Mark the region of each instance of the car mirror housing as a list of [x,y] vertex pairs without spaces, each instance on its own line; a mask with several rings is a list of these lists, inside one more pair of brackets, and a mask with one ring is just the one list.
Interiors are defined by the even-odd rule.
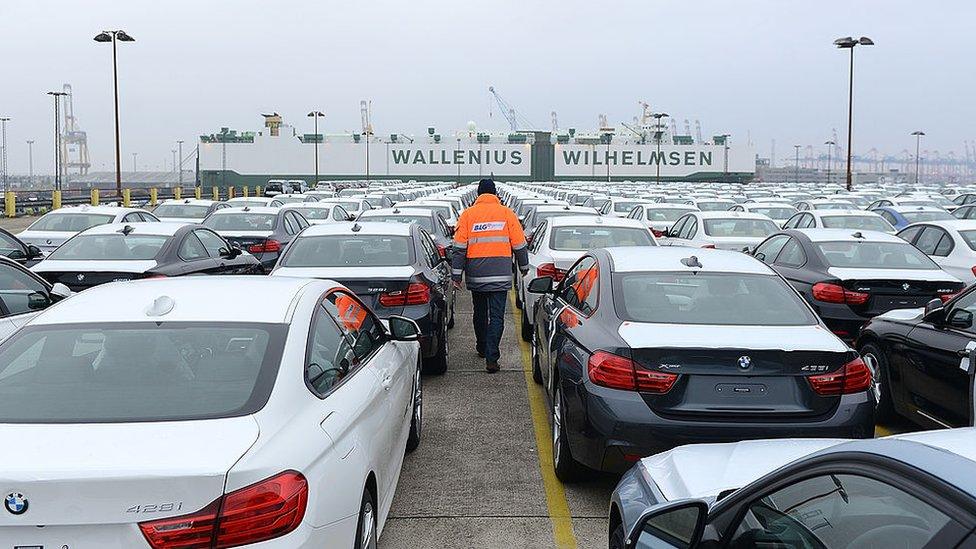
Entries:
[[31,258],[38,257],[44,254],[43,253],[42,250],[38,247],[34,245],[30,245],[27,247],[28,257]]
[[932,320],[941,315],[943,311],[944,305],[941,299],[936,298],[929,301],[924,308],[924,318],[927,320]]
[[643,513],[625,541],[625,549],[631,549],[647,547],[684,549],[697,547],[702,536],[708,515],[708,506],[705,501],[694,499],[685,499],[651,507]]
[[535,278],[529,283],[528,290],[530,293],[541,294],[551,293],[553,290],[553,281],[552,277],[545,276],[543,277]]
[[946,323],[952,327],[962,329],[970,329],[973,325],[973,318],[974,316],[972,312],[964,309],[954,309],[949,315]]
[[47,308],[52,303],[52,299],[46,294],[42,292],[34,292],[28,295],[28,310],[38,310]]
[[63,299],[71,296],[73,292],[67,286],[62,283],[58,282],[53,285],[50,291],[52,298],[56,298],[55,301],[59,299]]
[[233,247],[233,246],[229,248],[221,249],[221,256],[228,259],[234,259],[242,254],[242,250],[238,247]]
[[420,328],[414,320],[398,315],[391,315],[388,319],[389,330],[392,338],[397,341],[415,341],[419,339],[420,332]]

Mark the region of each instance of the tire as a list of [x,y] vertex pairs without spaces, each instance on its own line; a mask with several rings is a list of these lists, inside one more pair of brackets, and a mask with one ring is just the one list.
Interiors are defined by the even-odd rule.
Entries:
[[582,475],[583,467],[573,459],[565,429],[565,424],[563,416],[562,393],[556,381],[552,401],[552,413],[553,449],[552,453],[554,470],[557,478],[564,483],[571,483],[577,481]]
[[437,353],[433,356],[423,360],[423,374],[442,375],[447,371],[448,363],[448,340],[446,324],[439,337]]
[[423,413],[423,389],[421,371],[421,366],[418,364],[413,387],[414,395],[413,394],[412,414],[408,438],[406,445],[406,452],[411,453],[418,447],[421,441]]
[[355,544],[355,549],[376,549],[378,541],[377,536],[377,514],[375,498],[369,490],[364,490],[364,492],[357,522],[357,528]]
[[516,282],[515,289],[515,307],[518,309],[523,309],[524,304],[521,298],[521,294],[518,287],[518,285]]
[[625,549],[626,533],[625,535],[623,524],[618,524],[611,533],[610,536],[609,545],[610,549]]
[[890,374],[886,357],[876,344],[868,343],[861,346],[859,350],[863,360],[874,375],[873,389],[875,390],[877,399],[876,420],[881,421],[889,421],[897,417],[890,391]]
[[538,351],[538,346],[537,336],[533,330],[532,337],[531,352],[532,374],[533,381],[538,385],[542,385],[543,383],[541,368],[539,364]]
[[521,311],[521,337],[523,341],[528,342],[532,341],[533,328],[529,321],[528,316],[524,307]]
[[453,293],[451,303],[448,322],[447,326],[449,330],[455,328],[455,308],[457,296],[457,290],[452,288]]

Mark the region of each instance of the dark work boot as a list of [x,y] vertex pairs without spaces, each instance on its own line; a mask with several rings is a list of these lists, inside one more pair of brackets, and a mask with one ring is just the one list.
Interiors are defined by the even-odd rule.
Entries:
[[486,371],[491,374],[498,372],[500,368],[497,362],[486,362]]

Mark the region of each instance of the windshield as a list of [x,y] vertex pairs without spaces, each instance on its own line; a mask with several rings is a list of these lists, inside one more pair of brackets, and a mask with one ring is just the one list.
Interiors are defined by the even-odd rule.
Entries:
[[301,203],[307,200],[303,197],[284,197],[276,196],[274,201],[270,204],[273,206],[278,205],[297,203]]
[[219,418],[251,414],[262,408],[268,399],[277,371],[287,326],[273,324],[217,323],[161,322],[53,325],[28,327],[0,346],[0,423],[49,423],[132,422]]
[[822,210],[841,210],[854,209],[853,203],[847,202],[829,202],[827,203],[816,203],[812,204],[813,209]]
[[796,209],[788,207],[760,207],[756,208],[751,208],[750,211],[756,213],[775,219],[787,219],[791,216],[796,213]]
[[636,201],[619,201],[614,203],[614,211],[618,213],[627,213],[631,211],[635,206],[642,202]]
[[903,212],[901,215],[910,223],[926,221],[932,221],[949,219],[953,219],[953,216],[947,212],[943,211],[915,211],[913,212]]
[[775,222],[770,220],[758,219],[749,219],[729,218],[727,219],[708,219],[704,220],[704,228],[705,234],[715,237],[741,237],[758,238],[765,237],[777,231],[778,227]]
[[206,205],[180,204],[162,204],[156,208],[153,212],[157,217],[193,219],[201,219],[207,216],[210,207]]
[[282,261],[282,266],[289,267],[362,267],[403,266],[412,265],[411,238],[403,236],[369,235],[360,236],[332,235],[295,238]]
[[672,208],[654,209],[648,208],[646,211],[647,219],[650,221],[661,221],[672,222],[677,220],[682,215],[690,211],[695,211],[691,208],[685,209]]
[[48,259],[57,260],[150,260],[155,258],[169,237],[160,235],[143,235],[133,234],[127,235],[117,234],[102,234],[80,235],[68,241],[51,253]]
[[843,216],[822,216],[821,219],[824,227],[829,228],[871,230],[885,232],[890,232],[894,229],[889,223],[879,216],[861,215],[847,215]]
[[273,231],[277,215],[275,214],[240,212],[242,213],[218,213],[207,218],[202,224],[217,231]]
[[937,265],[921,251],[908,243],[859,241],[850,241],[820,242],[816,244],[829,266],[847,268],[908,269],[924,270],[929,269],[938,269]]
[[386,216],[367,216],[360,218],[362,221],[371,222],[401,223],[403,224],[416,223],[429,232],[434,232],[433,229],[431,218],[426,216],[394,215]]
[[114,219],[113,215],[94,214],[74,213],[52,213],[44,216],[31,225],[27,230],[32,231],[73,232],[80,232],[85,230],[94,226],[110,223]]
[[727,201],[698,201],[697,206],[700,211],[725,211],[735,203]]
[[308,220],[323,220],[332,219],[332,208],[312,207],[296,207],[294,208],[288,208],[294,211],[297,211]]
[[584,251],[597,248],[620,246],[651,246],[655,245],[648,230],[639,228],[623,227],[576,226],[578,227],[554,227],[550,240],[550,246],[551,250],[568,251]]
[[623,320],[652,323],[769,326],[815,325],[816,319],[790,286],[777,276],[771,275],[750,274],[667,272],[633,272],[629,273],[613,273],[614,301],[618,313]]
[[912,206],[935,207],[939,207],[938,203],[928,199],[914,199],[912,200],[899,200],[898,203],[901,206]]
[[249,200],[245,199],[241,200],[235,199],[227,203],[233,207],[265,207],[271,202],[266,199],[253,199]]

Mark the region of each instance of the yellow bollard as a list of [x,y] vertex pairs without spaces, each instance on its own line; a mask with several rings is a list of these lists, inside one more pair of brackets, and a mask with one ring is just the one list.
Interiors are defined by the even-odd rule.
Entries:
[[259,186],[255,186],[255,196],[259,197],[262,196],[262,188]]
[[243,197],[247,198],[248,196],[249,198],[249,187],[245,185],[243,186],[242,187]]
[[179,200],[182,198],[182,188],[180,187],[176,187],[173,189],[174,195],[174,199]]
[[235,197],[235,187],[231,186],[229,186],[227,192],[227,198],[230,199]]
[[99,189],[97,188],[92,188],[91,191],[91,205],[94,206],[98,206],[99,204]]
[[5,201],[5,213],[6,217],[11,218],[16,217],[16,198],[15,193],[11,191],[7,191],[4,195]]
[[198,186],[199,187],[195,187],[194,194],[195,198],[199,200],[200,199],[202,198],[202,188]]
[[150,206],[155,207],[158,203],[158,192],[157,188],[151,188],[150,191],[150,203],[149,201]]
[[212,188],[212,198],[215,202],[220,200],[219,195],[219,188],[215,186],[213,187]]
[[62,191],[58,190],[54,190],[52,194],[52,209],[58,209],[62,207]]
[[130,207],[131,203],[131,190],[127,188],[122,190],[122,207]]

